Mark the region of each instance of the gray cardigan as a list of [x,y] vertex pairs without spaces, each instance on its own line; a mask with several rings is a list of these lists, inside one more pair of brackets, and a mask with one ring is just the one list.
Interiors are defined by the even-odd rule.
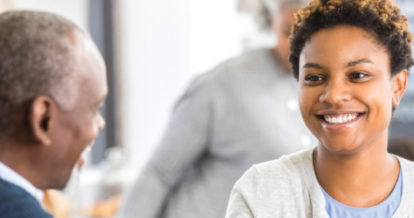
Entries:
[[[314,171],[312,157],[313,148],[275,160],[259,164],[254,166],[245,173],[235,185],[230,198],[226,214],[226,218],[267,218],[284,217],[307,218],[317,217],[318,218],[329,218],[325,208],[325,199],[321,190]],[[414,217],[414,163],[405,159],[398,157],[402,171],[403,183],[403,191],[400,205],[393,217],[393,218]]]
[[176,105],[169,124],[158,148],[131,190],[127,191],[127,196],[122,203],[119,217],[159,218],[222,218],[225,214],[225,210],[232,186],[245,170],[255,163],[270,160],[306,147],[312,146],[316,143],[302,122],[297,105],[296,81],[292,76],[284,71],[275,60],[269,49],[253,51],[228,61],[195,79]]

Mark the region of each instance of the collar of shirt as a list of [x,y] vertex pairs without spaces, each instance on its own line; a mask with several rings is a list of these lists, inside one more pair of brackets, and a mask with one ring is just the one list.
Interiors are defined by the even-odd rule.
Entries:
[[40,202],[41,202],[44,196],[43,192],[35,187],[30,182],[10,168],[4,164],[0,161],[0,178],[21,188],[26,191],[30,194]]

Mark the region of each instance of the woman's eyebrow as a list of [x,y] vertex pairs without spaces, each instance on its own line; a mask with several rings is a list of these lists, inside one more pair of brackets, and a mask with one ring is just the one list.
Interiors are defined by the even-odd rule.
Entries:
[[[359,64],[366,63],[374,63],[371,60],[364,58],[349,62],[346,65],[346,67],[351,67]],[[310,62],[309,62],[305,64],[304,64],[302,68],[314,68],[323,70],[326,69],[322,66],[318,64]]]
[[313,68],[325,70],[323,69],[326,69],[322,66],[318,64],[310,62],[309,62],[305,64],[304,64],[302,68]]
[[363,63],[374,63],[370,60],[365,58],[361,59],[353,61],[352,61],[346,64],[346,67],[350,67]]

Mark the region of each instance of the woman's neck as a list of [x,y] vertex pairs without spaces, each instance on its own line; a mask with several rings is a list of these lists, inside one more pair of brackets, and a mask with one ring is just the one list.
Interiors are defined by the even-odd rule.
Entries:
[[354,152],[346,154],[337,154],[336,152],[330,151],[321,145],[314,152],[313,157],[315,172],[319,183],[329,195],[338,201],[349,206],[360,207],[368,207],[376,205],[386,199],[392,191],[399,176],[399,164],[397,159],[391,155],[387,153],[387,140],[382,140],[379,142],[375,142],[365,146]]

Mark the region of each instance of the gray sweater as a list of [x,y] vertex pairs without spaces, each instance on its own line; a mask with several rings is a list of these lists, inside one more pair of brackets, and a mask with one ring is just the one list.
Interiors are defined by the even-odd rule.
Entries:
[[[235,185],[231,194],[226,214],[226,218],[275,218],[279,217],[310,218],[329,218],[325,208],[325,199],[321,190],[314,172],[312,157],[313,148],[275,160],[256,165],[249,169]],[[403,179],[403,191],[400,205],[393,217],[398,218],[414,217],[414,163],[402,158],[398,158],[400,163]]]
[[224,63],[207,73],[203,74],[196,79],[176,104],[169,124],[158,148],[123,202],[119,217],[159,218],[222,218],[225,214],[225,210],[232,187],[238,178],[253,164],[273,159],[309,146],[314,146],[315,142],[302,122],[297,105],[296,82],[292,76],[284,71],[275,60],[269,49],[253,51]]

